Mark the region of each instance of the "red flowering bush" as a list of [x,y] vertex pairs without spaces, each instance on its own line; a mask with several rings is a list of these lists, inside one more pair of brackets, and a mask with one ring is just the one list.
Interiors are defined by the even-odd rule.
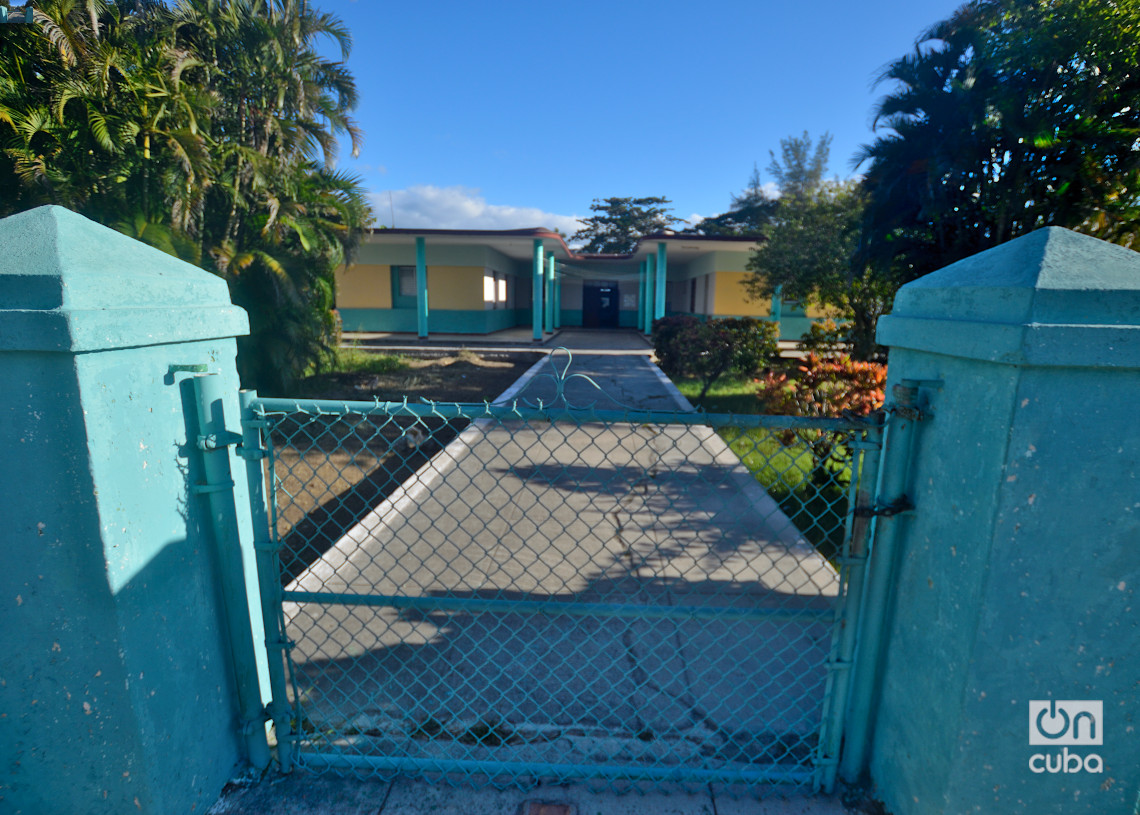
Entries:
[[883,405],[887,366],[878,363],[854,361],[850,356],[822,357],[810,352],[797,368],[793,376],[783,373],[769,373],[759,380],[758,396],[769,414],[823,417],[837,417],[848,411],[864,416]]
[[[847,412],[865,416],[883,405],[887,366],[878,363],[854,361],[848,356],[822,357],[810,352],[790,377],[787,373],[769,373],[759,380],[758,397],[762,402],[765,413],[811,417],[838,417]],[[780,435],[784,444],[802,443],[810,450],[813,460],[812,481],[818,484],[828,483],[843,465],[839,460],[844,441],[836,432],[804,429],[787,431]]]

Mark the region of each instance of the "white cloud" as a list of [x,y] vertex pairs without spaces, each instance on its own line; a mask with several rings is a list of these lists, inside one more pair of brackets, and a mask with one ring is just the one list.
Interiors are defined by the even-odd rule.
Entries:
[[570,236],[581,227],[575,216],[550,213],[537,208],[490,204],[479,193],[478,189],[460,186],[440,187],[429,185],[417,185],[405,189],[373,193],[372,198],[377,224],[405,228],[470,229],[518,229],[540,227],[561,230]]

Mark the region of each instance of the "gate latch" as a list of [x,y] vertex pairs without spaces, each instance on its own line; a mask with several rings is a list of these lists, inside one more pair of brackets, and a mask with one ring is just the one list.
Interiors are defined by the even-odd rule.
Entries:
[[870,506],[856,507],[854,511],[855,517],[889,517],[914,510],[914,506],[906,495],[888,504],[879,504]]

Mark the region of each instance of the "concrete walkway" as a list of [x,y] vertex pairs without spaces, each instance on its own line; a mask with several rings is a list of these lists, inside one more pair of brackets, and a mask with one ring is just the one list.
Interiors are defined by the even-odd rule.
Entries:
[[[809,616],[829,609],[837,590],[836,575],[756,483],[719,437],[708,427],[474,423],[398,492],[378,507],[287,588],[294,590],[403,597],[403,608],[286,603],[285,610],[306,711],[313,730],[331,733],[328,751],[440,760],[486,759],[556,765],[674,766],[679,762],[717,768],[807,761],[818,727],[830,630],[824,621],[787,620],[785,611]],[[835,799],[780,796],[782,788],[767,788],[765,800],[733,800],[719,782],[669,795],[618,795],[594,782],[505,791],[457,789],[407,780],[348,782],[305,776],[234,791],[213,812],[517,813],[531,803],[567,804],[577,810],[534,809],[534,813],[593,812],[839,813]],[[567,332],[563,344],[579,346],[561,393],[573,404],[675,411],[688,403],[644,356],[645,344],[634,332],[607,338],[599,332]],[[559,393],[559,377],[539,365],[510,394],[521,402],[551,402]],[[501,601],[559,604],[570,613],[529,613]],[[595,613],[600,608],[645,609],[636,617]],[[339,802],[334,809],[307,808],[297,798]]]

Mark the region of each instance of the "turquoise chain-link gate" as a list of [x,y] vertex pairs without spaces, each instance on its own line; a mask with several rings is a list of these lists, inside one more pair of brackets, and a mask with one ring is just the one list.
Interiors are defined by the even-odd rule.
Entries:
[[270,636],[276,734],[283,764],[340,771],[398,773],[468,784],[521,784],[582,778],[646,782],[722,782],[759,793],[776,783],[829,790],[834,782],[865,554],[865,486],[876,477],[878,425],[875,420],[715,415],[514,405],[421,404],[254,399],[247,404],[246,433],[261,432],[270,501],[255,488],[255,515],[263,518],[261,553],[272,561],[280,580],[264,588],[267,617],[279,630]]

